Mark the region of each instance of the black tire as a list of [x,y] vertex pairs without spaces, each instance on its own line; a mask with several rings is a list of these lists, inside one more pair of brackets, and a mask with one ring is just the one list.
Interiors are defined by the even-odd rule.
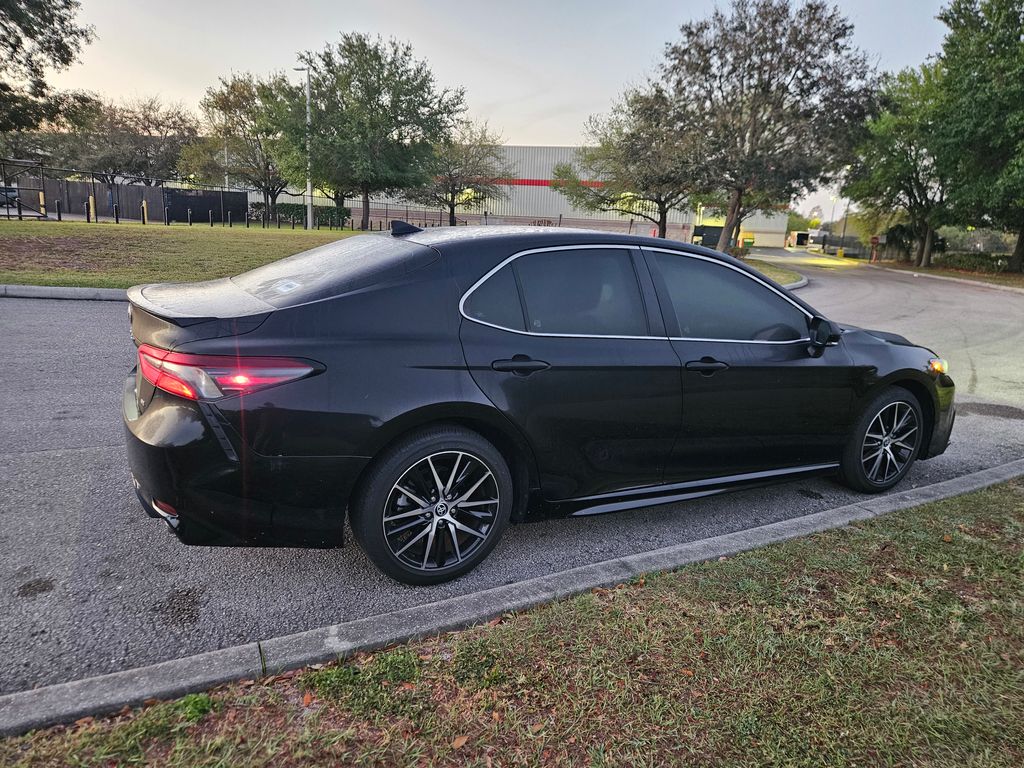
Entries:
[[507,526],[513,506],[513,484],[511,474],[501,453],[479,434],[465,428],[443,425],[413,433],[392,446],[372,464],[349,513],[355,539],[378,569],[397,581],[417,586],[446,582],[470,571],[489,555]]
[[901,387],[893,386],[882,391],[867,405],[855,425],[841,459],[840,478],[851,489],[866,493],[880,493],[892,488],[906,476],[920,452],[925,430],[922,409],[915,395]]

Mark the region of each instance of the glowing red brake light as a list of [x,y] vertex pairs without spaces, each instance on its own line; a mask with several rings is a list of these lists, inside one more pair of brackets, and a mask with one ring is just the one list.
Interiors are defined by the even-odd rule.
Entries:
[[175,395],[194,400],[210,400],[233,394],[247,394],[262,389],[306,377],[317,370],[309,361],[289,358],[273,357],[241,357],[213,355],[201,355],[168,351],[144,344],[138,348],[139,369],[144,378],[158,388]]

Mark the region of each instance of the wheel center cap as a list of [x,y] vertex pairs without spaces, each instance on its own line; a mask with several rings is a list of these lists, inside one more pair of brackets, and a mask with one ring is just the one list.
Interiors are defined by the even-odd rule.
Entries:
[[443,502],[439,502],[434,508],[434,514],[438,517],[442,517],[446,515],[449,511],[449,507],[447,503]]
[[891,437],[887,436],[883,439],[883,445],[884,447],[888,447],[890,446],[892,441]]

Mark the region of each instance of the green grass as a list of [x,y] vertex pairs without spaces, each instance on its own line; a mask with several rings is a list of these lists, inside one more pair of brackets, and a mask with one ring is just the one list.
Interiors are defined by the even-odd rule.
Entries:
[[784,286],[799,281],[802,276],[796,272],[756,258],[744,258],[744,263]]
[[1024,273],[1014,272],[1005,272],[996,274],[932,267],[924,268],[902,263],[886,261],[880,264],[888,268],[918,273],[960,278],[976,281],[1019,288],[1024,288]]
[[[119,224],[74,222],[6,221],[0,219],[0,284],[14,284],[124,288],[140,283],[205,280],[234,275],[272,261],[356,233],[324,230],[308,232],[303,230],[208,226]],[[757,259],[747,259],[746,263],[783,285],[797,281],[801,276],[797,273]]]
[[1024,482],[1019,481],[806,538],[588,593],[471,629],[264,680],[225,685],[187,706],[180,701],[0,741],[0,764],[22,766],[136,764],[277,766],[330,764],[445,765],[558,764],[562,765],[1017,766],[1024,764]]
[[210,226],[120,224],[72,222],[0,221],[0,283],[121,288],[148,282],[205,280],[232,275],[351,234],[323,229],[316,231]]

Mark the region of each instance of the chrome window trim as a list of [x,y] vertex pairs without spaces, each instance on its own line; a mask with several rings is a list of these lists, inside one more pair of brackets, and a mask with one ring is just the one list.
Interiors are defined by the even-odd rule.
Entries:
[[[462,317],[471,322],[504,331],[521,335],[539,337],[644,340],[665,340],[667,336],[604,335],[586,334],[548,333],[529,331],[522,331],[490,323],[468,316],[464,305],[472,293],[493,275],[518,258],[536,253],[572,250],[580,250],[609,249],[630,252],[639,257],[639,246],[624,244],[586,244],[584,245],[566,245],[552,246],[530,249],[518,252],[505,259],[482,276],[464,293],[459,302],[459,311]],[[637,277],[639,290],[639,277]]]
[[[782,341],[760,340],[718,339],[649,335],[645,336],[548,333],[518,330],[494,324],[468,316],[464,305],[472,293],[493,275],[518,258],[536,253],[569,250],[592,249],[610,249],[637,252],[641,251],[641,246],[625,244],[584,244],[551,246],[529,249],[515,253],[505,259],[488,271],[463,293],[459,303],[459,314],[467,321],[506,332],[532,337],[643,340],[659,340],[745,344],[758,344],[777,345],[810,343],[809,337]],[[767,288],[795,307],[810,319],[814,316],[801,306],[766,282],[732,265],[713,258],[687,252],[655,247],[642,246],[643,250],[666,253],[710,262],[733,270]]]
[[[791,298],[757,276],[726,262],[699,254],[651,246],[642,246],[645,251],[665,253],[708,262],[727,268],[761,285],[771,291],[805,315],[808,321],[815,316]],[[714,342],[734,343],[781,344],[810,343],[810,337],[803,337],[798,339],[782,341],[722,339],[712,339],[688,337],[668,337],[672,340],[685,341]]]
[[725,339],[686,337],[674,337],[667,337],[672,341],[701,342],[712,342],[734,344],[759,344],[776,345],[799,344],[808,344],[810,341],[809,337],[805,337],[791,340],[747,340]]

